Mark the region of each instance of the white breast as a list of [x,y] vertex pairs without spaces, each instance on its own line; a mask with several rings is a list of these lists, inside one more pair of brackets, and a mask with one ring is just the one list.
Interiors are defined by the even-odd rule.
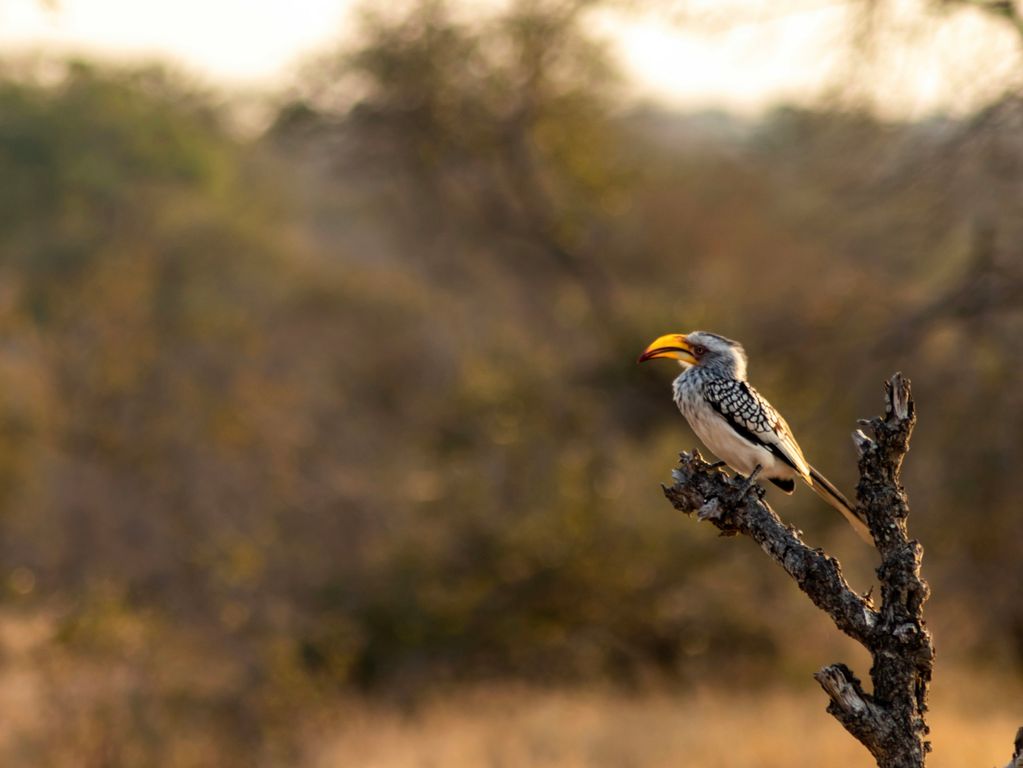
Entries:
[[728,422],[703,399],[697,388],[677,385],[675,389],[676,401],[679,409],[701,441],[718,457],[741,474],[748,475],[759,465],[762,469],[761,474],[763,478],[778,478],[783,479],[797,476],[790,466],[779,459],[764,447],[752,443],[734,430]]

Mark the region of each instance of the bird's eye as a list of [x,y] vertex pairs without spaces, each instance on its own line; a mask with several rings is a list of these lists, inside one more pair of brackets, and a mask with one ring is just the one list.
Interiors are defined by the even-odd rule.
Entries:
[[695,356],[699,357],[705,354],[707,350],[703,345],[697,344],[692,347],[692,351]]

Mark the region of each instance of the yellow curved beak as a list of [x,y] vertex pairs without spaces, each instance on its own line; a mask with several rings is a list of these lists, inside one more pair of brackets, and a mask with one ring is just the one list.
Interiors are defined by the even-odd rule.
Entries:
[[659,337],[650,343],[638,359],[638,363],[657,358],[667,358],[676,359],[691,364],[695,364],[696,360],[691,351],[685,334],[668,334]]

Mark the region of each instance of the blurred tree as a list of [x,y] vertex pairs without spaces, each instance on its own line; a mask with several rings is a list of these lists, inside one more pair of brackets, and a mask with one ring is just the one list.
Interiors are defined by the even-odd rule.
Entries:
[[[283,110],[275,132],[284,137],[297,125],[308,128],[313,113],[336,129],[342,169],[374,180],[387,173],[394,182],[387,187],[394,216],[404,216],[404,228],[415,235],[409,245],[442,274],[461,280],[481,255],[501,266],[503,275],[523,277],[531,293],[544,282],[570,280],[582,288],[598,319],[605,316],[613,296],[604,268],[595,253],[607,226],[606,215],[626,193],[608,121],[618,80],[606,48],[587,33],[586,12],[595,4],[586,0],[552,3],[523,0],[494,15],[470,17],[440,0],[413,3],[403,15],[364,5],[356,45],[320,69],[308,98]],[[430,231],[431,247],[424,247],[423,230]]]

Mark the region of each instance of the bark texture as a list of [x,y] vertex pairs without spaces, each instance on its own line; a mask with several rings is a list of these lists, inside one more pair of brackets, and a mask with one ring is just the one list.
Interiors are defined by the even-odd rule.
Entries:
[[1023,768],[1023,727],[1021,727],[1016,734],[1013,757],[1007,765],[1006,768]]
[[[826,666],[813,675],[830,699],[828,711],[871,752],[880,768],[923,768],[930,747],[925,717],[935,649],[922,614],[930,590],[921,575],[922,545],[907,534],[908,500],[901,482],[901,469],[916,419],[909,381],[897,373],[885,385],[885,415],[860,423],[870,434],[858,429],[853,436],[859,455],[858,506],[865,514],[881,563],[876,572],[880,585],[880,605],[853,590],[843,576],[839,562],[822,550],[808,546],[794,528],[783,523],[765,502],[763,488],[740,477],[731,477],[703,460],[697,450],[681,454],[679,467],[673,472],[674,484],[663,491],[675,508],[715,525],[725,535],[747,535],[773,560],[781,566],[813,603],[831,617],[836,627],[863,645],[872,654],[871,692],[867,692],[860,681],[844,663]],[[1023,728],[1017,736],[1016,753],[1008,768],[1023,768]]]

